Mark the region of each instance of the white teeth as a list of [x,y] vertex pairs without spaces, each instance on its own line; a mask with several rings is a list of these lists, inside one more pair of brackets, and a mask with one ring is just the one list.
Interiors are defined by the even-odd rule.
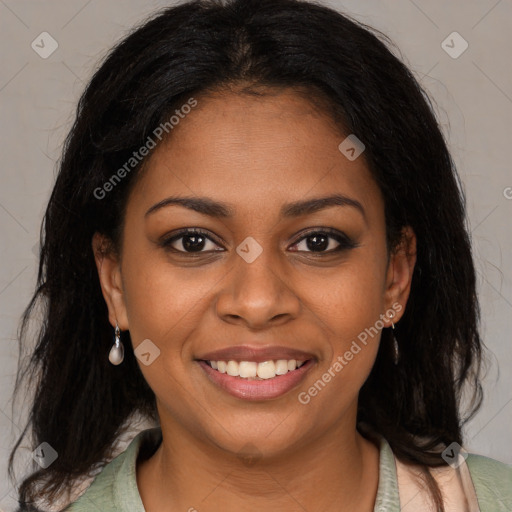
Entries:
[[238,362],[234,361],[229,361],[227,364],[226,373],[231,376],[239,376],[239,366]]
[[258,364],[254,362],[243,361],[239,363],[239,376],[245,378],[249,378],[249,377],[253,378],[257,376],[257,372]]
[[279,360],[276,362],[275,369],[276,375],[283,375],[287,373],[288,371],[288,364],[287,360]]
[[226,373],[231,376],[252,379],[269,379],[280,375],[284,375],[289,372],[301,367],[306,361],[286,360],[281,359],[274,361],[271,360],[259,363],[250,361],[242,361],[238,362],[233,360],[227,361],[208,361],[211,367],[221,373]]
[[267,379],[272,378],[276,376],[275,367],[275,363],[272,361],[264,361],[266,362],[261,362],[258,364],[257,371],[257,375],[262,379]]

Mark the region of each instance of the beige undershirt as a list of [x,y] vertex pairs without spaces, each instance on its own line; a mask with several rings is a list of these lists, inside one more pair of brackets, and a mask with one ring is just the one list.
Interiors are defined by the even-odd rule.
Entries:
[[[457,469],[450,467],[431,468],[430,472],[439,485],[444,500],[445,512],[480,512],[475,489],[466,463],[462,463]],[[428,494],[425,490],[425,484],[414,476],[421,474],[417,467],[405,465],[395,457],[401,512],[436,512],[433,504],[428,501]]]

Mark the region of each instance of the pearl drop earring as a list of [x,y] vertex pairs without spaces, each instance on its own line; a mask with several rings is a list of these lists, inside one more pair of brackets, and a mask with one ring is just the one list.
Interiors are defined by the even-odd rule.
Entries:
[[124,358],[124,346],[120,339],[120,330],[116,322],[115,333],[115,340],[114,344],[111,349],[109,355],[109,360],[113,365],[117,365],[121,364]]

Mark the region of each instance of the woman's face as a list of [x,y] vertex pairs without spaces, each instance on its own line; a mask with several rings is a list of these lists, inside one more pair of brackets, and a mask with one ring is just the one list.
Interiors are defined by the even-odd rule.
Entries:
[[[414,234],[407,254],[404,248],[388,258],[385,239],[384,201],[364,161],[364,154],[351,160],[338,147],[344,138],[329,119],[316,111],[304,98],[289,91],[261,97],[227,94],[197,99],[198,105],[174,128],[168,141],[153,151],[144,174],[128,199],[120,262],[113,255],[96,259],[112,324],[130,332],[134,350],[144,341],[138,352],[141,371],[156,395],[162,429],[189,434],[202,442],[236,453],[253,450],[270,456],[303,447],[330,431],[354,431],[358,393],[375,362],[382,327],[398,321],[405,309],[414,263]],[[183,229],[200,228],[201,234],[175,236]],[[188,205],[163,201],[170,198],[192,200]],[[210,365],[206,360],[229,362],[226,374],[222,363]],[[293,361],[306,361],[298,370]]]

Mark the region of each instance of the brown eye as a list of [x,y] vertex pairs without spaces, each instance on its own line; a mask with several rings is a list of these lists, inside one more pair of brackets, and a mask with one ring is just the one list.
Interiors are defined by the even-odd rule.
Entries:
[[173,236],[162,241],[160,245],[163,247],[172,251],[183,253],[198,253],[216,251],[215,247],[218,246],[211,237],[207,236],[202,230],[194,229],[186,229],[188,230],[183,230]]
[[343,233],[329,229],[330,230],[316,231],[310,231],[291,247],[299,247],[296,249],[292,250],[296,252],[328,253],[338,252],[342,250],[357,247],[358,245]]

